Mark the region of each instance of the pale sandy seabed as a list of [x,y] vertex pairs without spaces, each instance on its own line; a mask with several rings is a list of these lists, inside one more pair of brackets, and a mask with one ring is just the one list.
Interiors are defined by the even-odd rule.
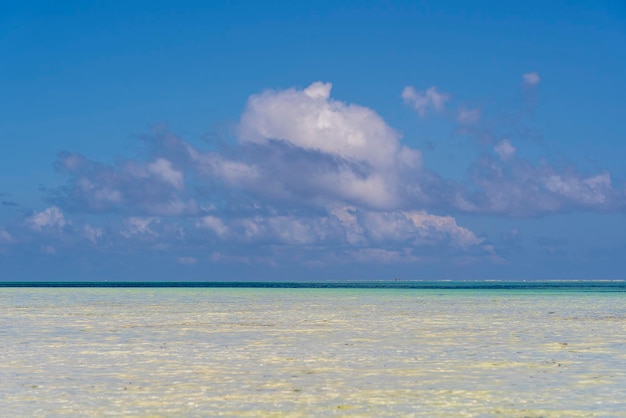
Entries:
[[0,290],[0,416],[277,416],[474,416],[478,417],[601,416],[626,416],[626,294],[565,292],[306,289],[26,289],[4,288]]

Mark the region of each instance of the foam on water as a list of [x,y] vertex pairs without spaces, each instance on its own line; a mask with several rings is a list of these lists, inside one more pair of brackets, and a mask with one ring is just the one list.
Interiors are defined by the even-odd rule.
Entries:
[[383,289],[171,288],[3,288],[0,293],[0,416],[95,416],[99,415],[232,416],[304,416],[333,414],[367,416],[618,416],[626,414],[626,294],[618,292],[529,291],[509,290]]

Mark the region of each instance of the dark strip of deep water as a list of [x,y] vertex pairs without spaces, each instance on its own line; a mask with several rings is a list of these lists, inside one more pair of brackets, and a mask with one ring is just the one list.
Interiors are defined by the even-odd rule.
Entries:
[[96,282],[64,281],[0,282],[0,288],[14,287],[29,288],[281,288],[356,289],[471,289],[479,290],[483,289],[499,290],[540,290],[626,292],[626,281],[602,281],[598,280],[580,281],[473,281],[391,281],[357,281],[295,282],[241,281],[200,281],[196,282],[178,281],[160,281],[156,282],[140,281],[100,281]]

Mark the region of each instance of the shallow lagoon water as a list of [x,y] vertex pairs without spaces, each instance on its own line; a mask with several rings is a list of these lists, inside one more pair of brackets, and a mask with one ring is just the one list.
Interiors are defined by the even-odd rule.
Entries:
[[128,288],[0,288],[0,416],[345,416],[626,416],[626,292],[603,291],[492,289]]

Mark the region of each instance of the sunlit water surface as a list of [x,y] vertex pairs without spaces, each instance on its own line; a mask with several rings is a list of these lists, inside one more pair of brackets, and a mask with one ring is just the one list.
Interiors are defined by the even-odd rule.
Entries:
[[518,417],[561,416],[626,416],[626,293],[603,292],[422,289],[214,289],[2,288],[0,292],[0,416],[322,416],[326,415],[383,416],[495,416]]

